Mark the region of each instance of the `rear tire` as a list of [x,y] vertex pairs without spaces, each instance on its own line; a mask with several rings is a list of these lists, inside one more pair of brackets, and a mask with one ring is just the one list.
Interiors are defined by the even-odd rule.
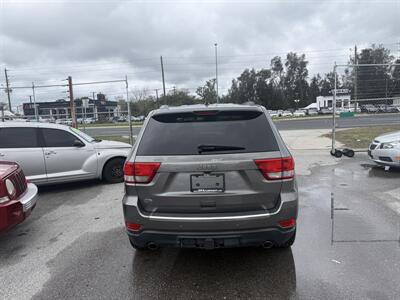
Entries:
[[289,240],[282,244],[279,244],[274,247],[278,248],[288,248],[292,246],[294,244],[296,236],[296,229],[295,229],[293,234],[290,238]]
[[125,160],[124,158],[116,158],[109,160],[106,164],[103,169],[103,177],[106,182],[111,183],[118,183],[123,182],[124,178],[123,173],[123,167]]

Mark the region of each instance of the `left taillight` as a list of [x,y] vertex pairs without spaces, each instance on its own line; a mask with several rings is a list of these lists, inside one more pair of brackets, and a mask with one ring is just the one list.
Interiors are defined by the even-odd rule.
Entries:
[[0,180],[0,204],[10,201],[10,200],[5,183],[4,181]]
[[162,163],[156,162],[126,162],[124,166],[124,179],[126,183],[136,183],[145,184],[150,183],[153,179],[159,168]]
[[260,171],[267,180],[273,180],[292,179],[295,173],[294,166],[294,161],[292,157],[286,157],[282,158],[260,159],[254,160],[257,166]]

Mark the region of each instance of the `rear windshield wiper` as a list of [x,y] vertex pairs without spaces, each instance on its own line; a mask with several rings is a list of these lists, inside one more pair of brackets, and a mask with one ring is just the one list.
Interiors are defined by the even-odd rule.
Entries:
[[235,150],[245,150],[245,148],[243,147],[234,146],[218,145],[208,145],[202,144],[197,147],[198,149],[199,154],[203,153],[204,152],[222,151]]

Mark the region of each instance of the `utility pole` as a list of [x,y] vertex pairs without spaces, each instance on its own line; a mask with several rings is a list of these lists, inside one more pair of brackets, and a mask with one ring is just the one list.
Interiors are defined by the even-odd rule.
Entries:
[[355,82],[354,89],[354,97],[355,99],[354,110],[355,114],[357,112],[357,108],[358,92],[358,57],[357,52],[357,48],[356,44],[354,48],[354,52],[355,62],[354,60],[355,68],[355,75],[354,84]]
[[175,97],[176,93],[176,88],[177,87],[173,86],[173,94]]
[[30,104],[32,104],[32,96],[30,95],[29,94]]
[[163,95],[164,95],[163,97],[167,96],[166,95],[165,80],[164,73],[163,58],[164,57],[160,56],[161,66],[162,77],[163,89]]
[[76,128],[77,122],[76,123],[75,105],[73,93],[73,89],[72,78],[71,76],[68,76],[69,95],[70,99],[70,106],[72,122],[72,127]]
[[10,94],[12,90],[11,89],[9,86],[9,83],[7,70],[6,67],[4,70],[5,74],[6,86],[6,90],[8,101],[9,111],[12,112],[13,112],[12,110],[11,103],[11,99]]
[[131,109],[129,96],[129,92],[128,79],[126,74],[125,78],[126,90],[126,98],[127,104],[128,114],[129,132],[130,130],[129,138],[130,144],[133,145],[133,133],[132,124]]
[[92,92],[92,99],[95,100],[95,92]]
[[387,112],[388,98],[388,79],[386,75],[385,93],[385,112]]
[[36,103],[35,90],[35,86],[33,81],[32,84],[32,91],[34,106],[34,112],[36,121],[39,121],[38,110]]
[[215,48],[215,65],[216,71],[215,69],[216,73],[216,91],[217,103],[219,103],[219,96],[218,79],[218,62],[217,47],[217,43],[214,44]]

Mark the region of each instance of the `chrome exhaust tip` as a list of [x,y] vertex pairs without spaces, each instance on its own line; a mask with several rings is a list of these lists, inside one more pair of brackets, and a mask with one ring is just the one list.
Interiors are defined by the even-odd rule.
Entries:
[[158,249],[159,248],[158,245],[153,242],[151,242],[147,244],[147,248],[150,250],[154,250],[153,251]]
[[262,247],[265,249],[269,249],[273,247],[275,245],[270,241],[265,241],[262,243]]

